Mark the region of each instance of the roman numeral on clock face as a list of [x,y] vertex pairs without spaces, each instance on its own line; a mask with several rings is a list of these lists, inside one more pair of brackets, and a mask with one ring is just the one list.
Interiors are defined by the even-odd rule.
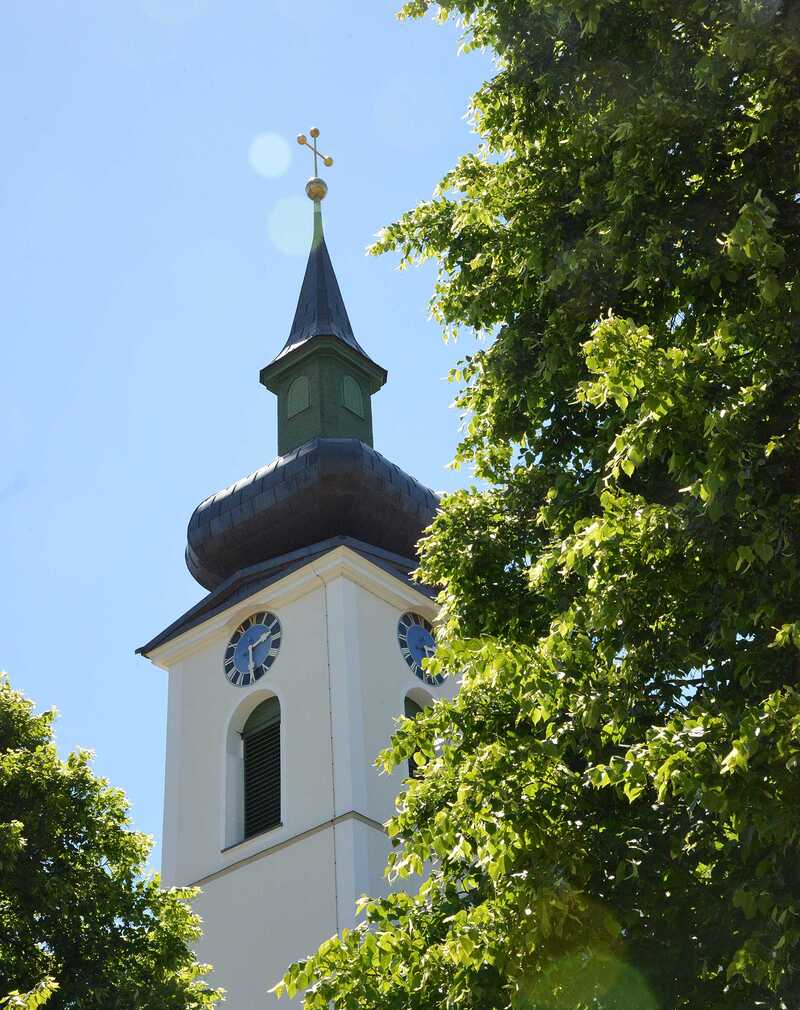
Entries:
[[414,612],[407,612],[399,618],[397,628],[397,641],[402,656],[412,673],[417,677],[427,683],[436,684],[441,682],[441,678],[430,675],[423,669],[422,664],[423,660],[430,658],[435,654],[435,642],[432,625],[421,615]]
[[281,643],[281,624],[277,616],[267,611],[252,614],[245,618],[232,633],[223,655],[223,673],[229,682],[238,687],[249,687],[263,676],[277,659]]

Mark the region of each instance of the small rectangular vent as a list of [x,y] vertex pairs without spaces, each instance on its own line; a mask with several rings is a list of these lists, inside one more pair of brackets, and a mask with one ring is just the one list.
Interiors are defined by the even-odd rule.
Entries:
[[244,805],[245,837],[249,837],[279,825],[281,820],[280,769],[280,723],[276,722],[248,735],[244,741]]

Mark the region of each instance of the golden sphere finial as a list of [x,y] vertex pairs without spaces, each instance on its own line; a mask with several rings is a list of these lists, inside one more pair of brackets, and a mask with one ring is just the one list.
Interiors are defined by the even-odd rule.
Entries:
[[301,133],[297,137],[297,143],[302,146],[306,144],[307,140],[306,135]]
[[329,167],[333,165],[333,158],[329,156],[323,158],[323,161],[326,166]]
[[308,197],[314,201],[321,201],[326,196],[328,189],[327,185],[324,180],[318,177],[313,177],[306,182],[305,190]]
[[313,139],[318,137],[320,132],[318,128],[314,127],[316,128],[311,128],[310,133]]

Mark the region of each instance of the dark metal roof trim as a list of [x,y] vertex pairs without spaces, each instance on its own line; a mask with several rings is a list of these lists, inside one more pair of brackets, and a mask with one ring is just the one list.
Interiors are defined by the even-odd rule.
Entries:
[[148,656],[150,652],[286,576],[339,547],[346,546],[387,573],[431,599],[435,598],[435,589],[410,579],[410,572],[416,568],[416,561],[370,545],[348,536],[337,536],[238,571],[206,596],[146,644],[136,649],[136,654]]

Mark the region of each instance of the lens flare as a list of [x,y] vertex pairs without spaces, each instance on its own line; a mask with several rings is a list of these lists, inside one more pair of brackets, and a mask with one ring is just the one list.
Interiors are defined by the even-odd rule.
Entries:
[[646,979],[626,958],[623,934],[612,912],[583,895],[573,895],[577,900],[574,910],[580,918],[582,925],[578,942],[564,941],[560,955],[551,949],[546,956],[532,954],[528,971],[517,981],[517,992],[513,1002],[515,1010],[574,1010],[578,1008],[601,1007],[605,1010],[660,1010]]
[[291,161],[291,148],[285,139],[277,133],[265,132],[254,137],[249,149],[249,163],[254,172],[263,177],[274,178],[285,174]]
[[312,220],[309,201],[304,196],[296,195],[280,199],[273,206],[268,217],[268,231],[270,239],[278,250],[287,255],[302,255],[308,252],[311,238]]
[[550,963],[539,972],[523,981],[514,1004],[515,1010],[573,1010],[577,1007],[601,1006],[606,1010],[660,1010],[643,976],[634,968],[608,952],[597,953],[582,951],[568,954],[554,963]]

